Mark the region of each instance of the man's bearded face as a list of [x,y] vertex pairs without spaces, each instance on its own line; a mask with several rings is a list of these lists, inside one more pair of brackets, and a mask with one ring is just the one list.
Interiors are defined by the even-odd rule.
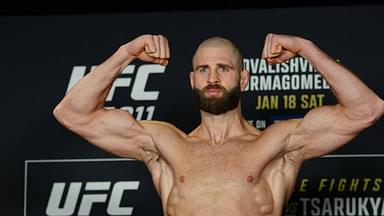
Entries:
[[[218,84],[210,84],[202,89],[194,88],[193,91],[197,102],[201,110],[216,115],[222,114],[228,111],[235,109],[238,105],[240,98],[241,91],[240,90],[240,84],[238,84],[234,87],[228,91],[222,86]],[[206,96],[211,91],[217,91],[222,92],[222,96]]]

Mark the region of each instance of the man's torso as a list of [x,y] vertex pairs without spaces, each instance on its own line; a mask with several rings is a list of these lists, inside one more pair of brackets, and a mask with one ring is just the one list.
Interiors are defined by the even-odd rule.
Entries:
[[287,198],[292,192],[297,174],[301,164],[297,152],[285,153],[283,148],[287,139],[282,131],[273,131],[268,133],[260,132],[251,129],[244,135],[230,138],[219,144],[213,144],[198,137],[190,136],[178,139],[172,139],[176,145],[183,146],[173,153],[179,156],[168,158],[160,158],[155,166],[148,166],[152,174],[155,185],[161,197],[165,215],[169,216],[196,215],[212,216],[217,215],[240,216],[253,215],[280,215]]

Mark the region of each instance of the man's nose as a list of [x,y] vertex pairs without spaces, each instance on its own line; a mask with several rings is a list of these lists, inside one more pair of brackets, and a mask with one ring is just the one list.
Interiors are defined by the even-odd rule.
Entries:
[[209,72],[208,77],[208,83],[219,83],[219,79],[218,75],[216,71],[213,70]]

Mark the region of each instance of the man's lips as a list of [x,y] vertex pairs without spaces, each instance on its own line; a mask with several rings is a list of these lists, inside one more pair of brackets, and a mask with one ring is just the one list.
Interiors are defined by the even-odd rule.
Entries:
[[215,96],[221,94],[224,90],[224,89],[221,85],[217,84],[211,84],[207,86],[203,89],[206,94],[210,96]]
[[208,95],[210,95],[215,96],[221,93],[222,91],[222,89],[218,88],[212,88],[207,90],[206,91]]

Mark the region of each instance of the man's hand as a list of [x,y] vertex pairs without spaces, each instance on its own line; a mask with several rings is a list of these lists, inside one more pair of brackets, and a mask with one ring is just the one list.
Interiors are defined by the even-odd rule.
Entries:
[[300,53],[302,45],[305,40],[301,38],[293,36],[286,35],[282,35],[269,33],[266,37],[262,55],[262,58],[266,59],[270,64],[276,64],[284,62],[294,57]]
[[148,35],[143,35],[136,38],[123,46],[122,48],[127,50],[128,54],[143,61],[156,63],[165,66],[168,64],[168,60],[170,56],[170,51],[167,38],[161,35],[152,35],[146,34]]

